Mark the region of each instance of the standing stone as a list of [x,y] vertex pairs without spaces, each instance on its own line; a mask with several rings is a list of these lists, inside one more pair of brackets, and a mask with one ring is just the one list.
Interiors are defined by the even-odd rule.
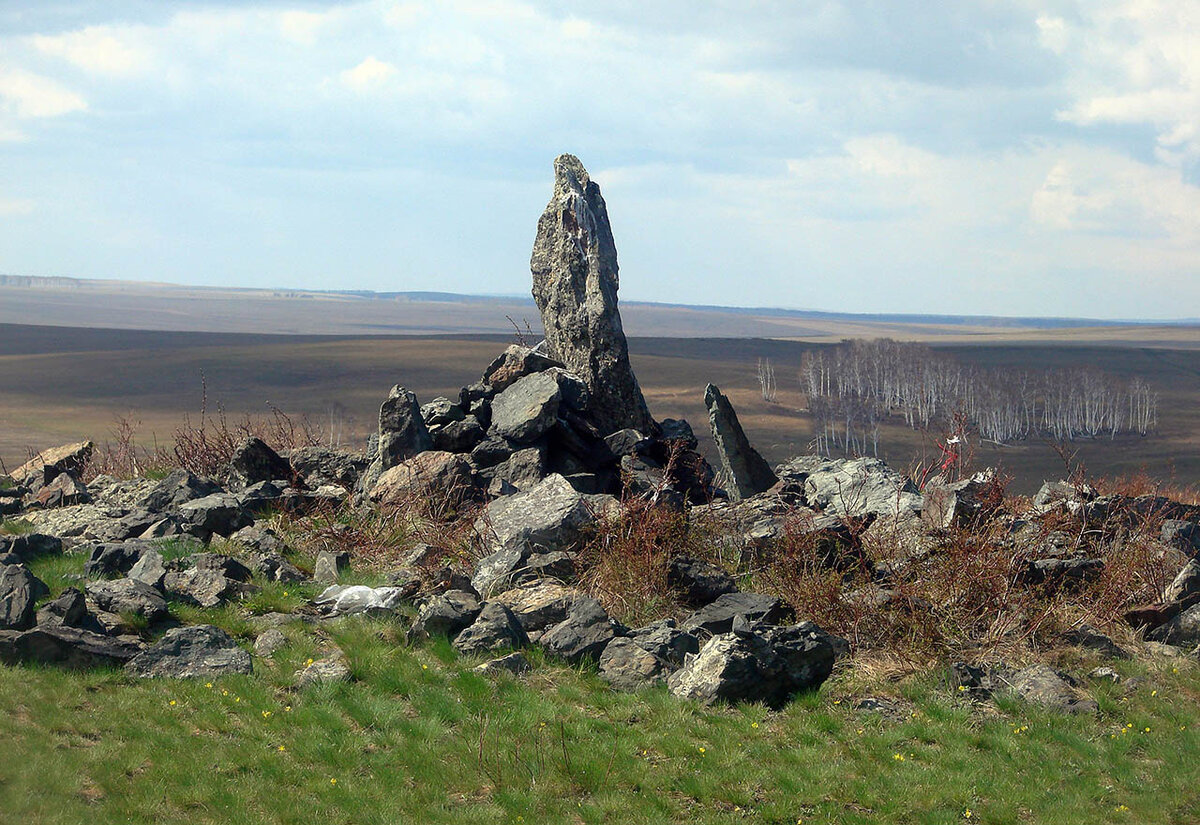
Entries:
[[554,161],[555,181],[553,194],[539,221],[531,259],[534,298],[541,315],[546,338],[545,354],[564,363],[570,371],[583,378],[591,395],[590,418],[604,435],[629,427],[650,435],[657,430],[632,370],[618,308],[618,259],[605,203],[597,185],[577,158],[565,153]]
[[710,424],[722,467],[731,482],[730,496],[737,500],[747,498],[771,488],[778,480],[768,464],[751,445],[741,426],[736,413],[728,399],[716,386],[709,384],[706,388],[704,398],[709,414]]
[[421,453],[433,448],[432,438],[421,414],[420,406],[414,393],[397,384],[390,391],[380,410],[376,456],[358,481],[363,494],[371,489],[385,471]]

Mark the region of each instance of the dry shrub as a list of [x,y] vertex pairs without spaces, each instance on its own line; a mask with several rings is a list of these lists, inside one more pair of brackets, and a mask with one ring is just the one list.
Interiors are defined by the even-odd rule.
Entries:
[[672,556],[688,552],[693,544],[686,516],[673,508],[657,505],[640,498],[630,497],[617,514],[600,518],[581,548],[578,562],[583,570],[583,587],[599,600],[610,614],[629,624],[636,625],[678,614],[680,606],[667,581],[668,564]]
[[90,482],[101,474],[119,478],[132,478],[169,472],[174,466],[173,455],[153,440],[150,447],[137,444],[137,433],[141,422],[131,413],[116,416],[108,439],[96,444],[91,457],[81,476],[83,481]]

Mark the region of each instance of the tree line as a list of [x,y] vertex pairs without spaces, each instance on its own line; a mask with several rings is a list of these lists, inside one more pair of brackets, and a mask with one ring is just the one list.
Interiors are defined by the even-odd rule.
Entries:
[[826,454],[838,449],[850,453],[878,455],[879,423],[898,417],[915,430],[946,426],[955,414],[965,415],[984,440],[1004,445],[1038,436],[1064,442],[1081,438],[1114,438],[1121,433],[1149,434],[1157,425],[1158,394],[1140,377],[1126,382],[1093,368],[1034,370],[967,366],[922,344],[879,339],[846,341],[837,346],[804,353],[799,378],[816,423],[815,449]]

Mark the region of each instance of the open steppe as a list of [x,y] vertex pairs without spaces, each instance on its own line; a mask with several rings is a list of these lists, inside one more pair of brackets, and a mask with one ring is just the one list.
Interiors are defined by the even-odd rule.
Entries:
[[[247,415],[269,414],[271,404],[298,420],[304,416],[334,442],[358,446],[373,428],[379,403],[393,384],[407,385],[424,402],[472,382],[515,334],[391,336],[333,335],[291,335],[102,329],[0,324],[0,457],[10,469],[25,460],[29,449],[86,437],[104,442],[120,416],[138,422],[138,442],[147,447],[167,443],[186,415],[197,423],[205,381],[210,415],[222,408],[233,423]],[[1195,329],[1181,327],[1172,346],[1151,346],[1121,340],[1115,327],[1106,341],[1073,334],[1070,343],[1035,339],[1033,330],[1020,330],[997,342],[964,344],[939,340],[937,347],[965,363],[1036,370],[1074,366],[1096,366],[1124,380],[1140,375],[1160,393],[1159,428],[1150,437],[1122,436],[1113,441],[1079,441],[1070,445],[1092,475],[1145,473],[1186,487],[1200,482],[1200,351],[1186,346]],[[711,458],[702,388],[711,381],[730,395],[752,440],[771,463],[807,451],[813,428],[796,375],[804,350],[822,344],[804,341],[709,337],[632,337],[630,344],[634,366],[655,417],[684,417],[693,424]],[[977,465],[1001,465],[1014,479],[1013,492],[1031,493],[1043,479],[1063,476],[1064,464],[1049,443],[1033,441],[1009,447],[979,446]],[[902,471],[923,454],[936,453],[931,438],[897,424],[883,429],[880,455]],[[771,358],[780,389],[776,403],[763,402],[757,385],[756,366],[759,358]],[[1037,335],[1068,334],[1055,328]]]

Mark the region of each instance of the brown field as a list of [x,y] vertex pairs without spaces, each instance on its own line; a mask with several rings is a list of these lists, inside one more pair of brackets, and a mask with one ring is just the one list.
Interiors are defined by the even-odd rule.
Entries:
[[[297,418],[304,416],[343,444],[358,446],[373,427],[378,406],[392,384],[400,383],[414,390],[422,401],[455,393],[476,378],[513,335],[381,337],[268,335],[38,327],[0,324],[0,458],[10,468],[24,460],[30,449],[86,437],[104,441],[120,415],[137,419],[141,444],[166,443],[186,415],[197,421],[201,402],[201,375],[207,383],[210,415],[220,403],[231,421],[268,412],[270,403]],[[805,451],[813,432],[795,376],[803,350],[815,344],[795,341],[718,338],[632,338],[633,363],[655,417],[687,417],[710,451],[702,392],[707,381],[720,385],[736,404],[749,435],[769,461],[776,462]],[[1071,445],[1092,474],[1147,473],[1188,487],[1200,481],[1200,355],[1193,349],[1118,345],[1116,340],[1100,345],[1017,343],[944,346],[963,362],[1031,368],[1093,365],[1122,377],[1143,376],[1161,393],[1159,432],[1154,435]],[[980,447],[977,465],[1000,465],[1015,478],[1014,491],[1031,492],[1043,478],[1061,477],[1063,464],[1047,443],[1029,443],[1005,448]],[[884,429],[880,455],[902,471],[931,444],[928,438],[896,424]],[[754,368],[759,357],[769,357],[775,365],[780,390],[777,404],[763,402],[758,391]]]

